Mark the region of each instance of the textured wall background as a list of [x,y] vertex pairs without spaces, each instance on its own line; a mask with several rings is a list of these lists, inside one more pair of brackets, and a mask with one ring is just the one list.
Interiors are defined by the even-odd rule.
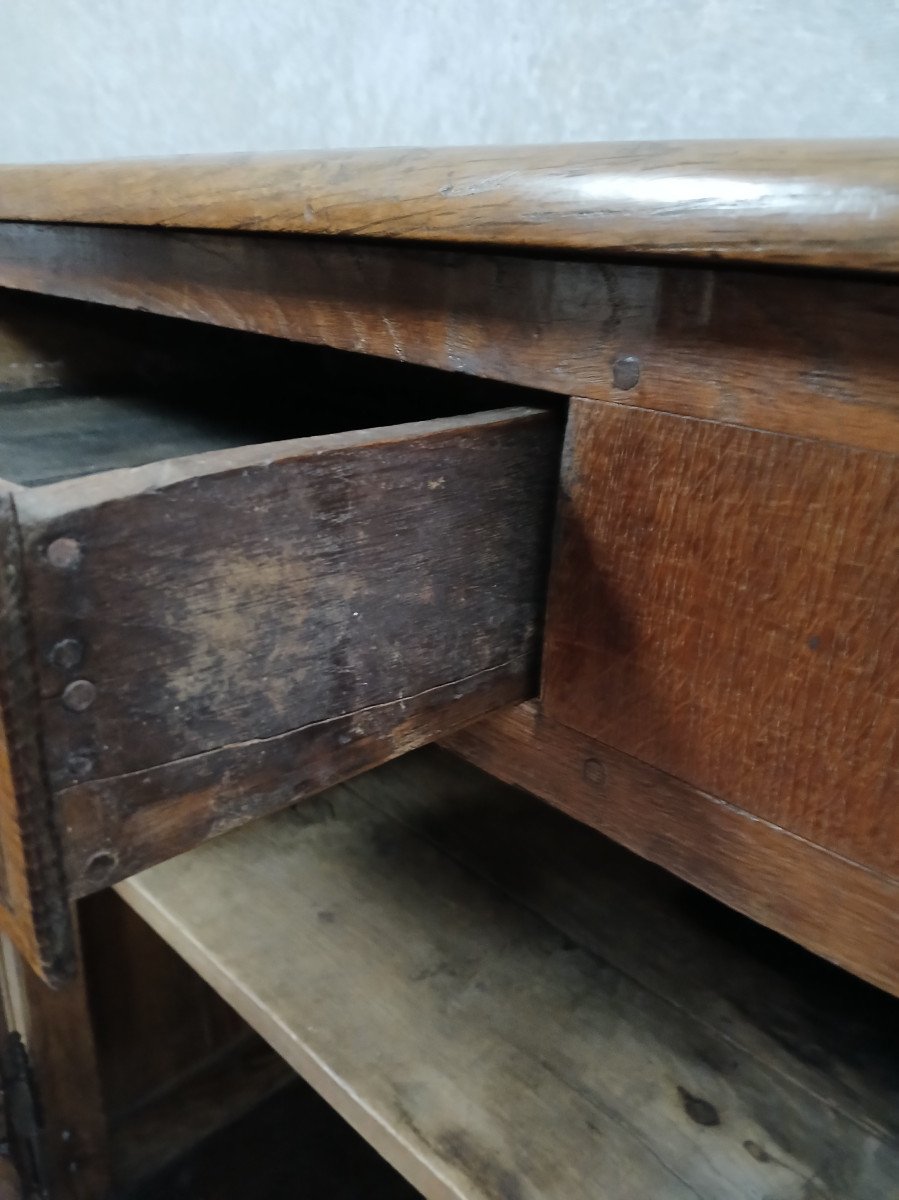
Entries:
[[204,151],[344,146],[737,136],[851,136],[899,134],[899,2],[885,0],[318,0],[0,0],[0,74],[4,87],[0,162]]

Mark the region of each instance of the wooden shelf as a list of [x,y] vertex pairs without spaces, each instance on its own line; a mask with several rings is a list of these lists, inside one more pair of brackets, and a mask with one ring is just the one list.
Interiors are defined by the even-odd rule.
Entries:
[[888,1200],[899,1195],[899,1003],[768,933],[545,806],[437,750],[429,748],[207,844],[118,885],[118,891],[242,1016],[426,1197],[474,1200],[763,1200]]

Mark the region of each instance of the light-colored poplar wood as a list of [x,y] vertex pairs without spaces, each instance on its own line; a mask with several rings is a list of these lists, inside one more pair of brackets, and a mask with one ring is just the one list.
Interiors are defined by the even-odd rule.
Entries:
[[[818,985],[815,960],[806,961],[808,999],[790,975],[739,950],[739,939],[692,912],[682,886],[632,859],[597,835],[437,751],[408,757],[119,884],[119,893],[390,1161],[428,1198],[480,1200],[810,1200],[895,1200],[899,1175],[895,1089],[887,1057],[876,1072],[861,1066],[894,1002],[839,973],[828,991]],[[850,1034],[835,1023],[830,999],[846,986],[857,991],[858,1021]]]

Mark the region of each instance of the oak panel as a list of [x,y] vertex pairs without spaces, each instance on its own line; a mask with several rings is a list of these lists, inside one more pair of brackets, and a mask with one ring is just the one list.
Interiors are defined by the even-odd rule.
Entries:
[[895,806],[897,717],[899,708],[899,471],[893,457],[588,401],[576,401],[569,424],[559,541],[550,595],[544,661],[544,699],[548,716],[844,856],[889,873],[899,873],[899,809]]
[[538,705],[527,703],[490,716],[443,740],[442,744],[497,777],[529,791],[760,922],[899,996],[899,883],[826,850],[551,719]]

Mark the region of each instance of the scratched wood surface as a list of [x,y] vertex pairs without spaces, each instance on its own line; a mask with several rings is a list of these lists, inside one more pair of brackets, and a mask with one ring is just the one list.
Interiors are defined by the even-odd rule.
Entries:
[[543,698],[547,715],[692,785],[874,870],[899,875],[899,811],[895,805],[899,714],[899,472],[895,457],[588,401],[575,401],[568,426],[558,547],[553,569],[545,638]]
[[11,492],[0,490],[0,929],[10,937],[27,962],[46,978],[60,979],[74,968],[74,942],[51,809],[52,801],[42,765],[38,711],[38,685],[31,655],[30,632],[27,621],[20,537]]
[[242,1013],[303,1076],[427,1197],[629,1200],[894,1200],[899,1194],[897,1002],[758,931],[697,897],[690,889],[539,803],[435,751],[406,758],[120,884],[118,892]]
[[627,254],[646,254],[893,271],[899,269],[899,183],[895,169],[899,139],[846,141],[725,141],[343,151],[219,156],[0,167],[0,220],[229,229],[434,241]]
[[444,745],[500,779],[526,789],[745,914],[899,996],[899,954],[897,950],[898,881],[845,858],[553,720],[535,703],[524,703],[475,722],[442,741]]
[[534,693],[559,452],[558,422],[540,409],[512,410],[216,452],[24,490],[16,496],[37,648],[46,771],[55,796],[68,888],[82,895],[231,826],[411,748],[490,710]]
[[899,288],[893,282],[792,273],[628,265],[323,240],[0,223],[0,285],[252,331],[554,392],[581,395],[876,449],[899,449]]

